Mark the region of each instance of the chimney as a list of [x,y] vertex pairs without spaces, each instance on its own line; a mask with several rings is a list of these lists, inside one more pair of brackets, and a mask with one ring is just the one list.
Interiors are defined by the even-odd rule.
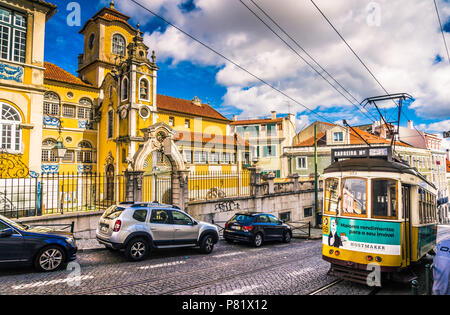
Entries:
[[233,121],[237,121],[237,115],[232,115],[232,119]]
[[276,119],[276,111],[271,111],[271,119]]
[[407,125],[408,128],[410,129],[414,129],[414,124],[412,120],[408,120]]

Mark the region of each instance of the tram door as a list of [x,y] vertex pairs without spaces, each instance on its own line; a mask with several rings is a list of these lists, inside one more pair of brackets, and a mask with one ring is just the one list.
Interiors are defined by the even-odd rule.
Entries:
[[407,267],[411,264],[411,213],[410,190],[410,186],[402,184],[402,202],[403,208],[404,230],[405,228],[404,235],[404,241],[403,239],[404,247],[404,255],[405,255],[404,259]]

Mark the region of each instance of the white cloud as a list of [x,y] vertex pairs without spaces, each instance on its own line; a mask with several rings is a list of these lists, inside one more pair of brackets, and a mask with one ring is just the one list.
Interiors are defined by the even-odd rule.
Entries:
[[[381,9],[380,26],[371,26],[367,24],[369,0],[324,1],[316,0],[317,3],[387,90],[391,93],[407,92],[417,99],[412,108],[426,120],[450,118],[450,71],[433,3],[419,0],[376,1]],[[145,5],[162,14],[181,28],[312,109],[333,107],[346,116],[338,117],[353,122],[367,122],[366,118],[325,82],[279,40],[238,1],[208,0],[195,0],[196,11],[184,12],[179,8],[183,0],[139,0]],[[254,0],[263,8],[337,79],[360,101],[367,97],[383,94],[384,92],[338,37],[309,1],[283,0]],[[169,26],[164,32],[160,30],[145,34],[145,41],[156,54],[159,61],[172,59],[174,64],[185,60],[201,65],[213,65],[220,68],[216,77],[217,83],[226,87],[223,106],[233,106],[243,111],[242,116],[266,116],[274,107],[279,112],[288,111],[286,98]],[[147,20],[151,15],[129,2],[120,2],[119,8],[138,19]],[[450,17],[450,4],[441,0],[437,2],[441,10],[441,18],[445,21]],[[290,100],[291,112],[301,112],[305,109]],[[443,62],[434,65],[434,59],[438,54],[444,58]],[[447,42],[450,43],[450,35],[446,33]],[[310,120],[318,119],[311,115]]]

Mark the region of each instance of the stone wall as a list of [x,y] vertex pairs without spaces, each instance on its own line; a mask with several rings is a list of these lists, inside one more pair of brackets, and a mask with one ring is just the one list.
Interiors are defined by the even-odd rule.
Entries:
[[[187,212],[192,216],[197,219],[208,222],[224,222],[230,219],[236,212],[261,212],[273,214],[278,217],[283,213],[290,212],[290,217],[292,222],[311,222],[312,226],[316,224],[315,220],[314,201],[314,190],[304,190],[296,192],[285,192],[269,194],[261,196],[252,196],[229,198],[197,202],[189,202]],[[305,208],[309,208],[312,207],[311,216],[305,217],[304,212]],[[323,197],[319,193],[319,206]]]
[[74,234],[77,239],[95,239],[95,234],[98,223],[99,220],[104,211],[94,211],[90,212],[70,213],[62,214],[41,216],[33,217],[29,217],[16,220],[18,222],[23,223],[29,225],[41,225],[62,224],[66,224],[68,225],[74,222]]

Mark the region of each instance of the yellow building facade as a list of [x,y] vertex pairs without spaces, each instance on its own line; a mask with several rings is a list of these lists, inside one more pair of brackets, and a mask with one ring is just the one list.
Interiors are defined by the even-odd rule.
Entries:
[[[78,56],[78,77],[51,63],[44,62],[43,54],[44,48],[45,23],[54,13],[56,9],[54,5],[41,1],[10,0],[0,4],[0,32],[6,30],[14,35],[6,48],[0,47],[0,52],[7,51],[0,57],[0,102],[2,117],[0,129],[2,157],[8,158],[8,162],[0,164],[1,178],[45,174],[105,174],[112,179],[127,172],[139,171],[163,181],[168,180],[170,188],[182,182],[185,175],[226,174],[241,172],[243,165],[249,163],[249,143],[230,131],[230,120],[196,97],[188,100],[158,94],[156,54],[145,45],[138,24],[135,28],[128,23],[129,17],[115,9],[113,3],[102,9],[86,22],[79,32],[84,38],[83,52]],[[118,199],[117,192],[108,198],[108,189],[117,191],[121,184],[105,179],[105,186],[100,189],[103,199]],[[188,189],[199,189],[202,184],[205,196],[211,188],[204,185],[199,176],[191,181]],[[149,199],[162,199],[162,192],[155,194],[154,180],[145,187]],[[224,188],[224,180],[219,178],[221,190],[239,186],[237,178],[228,179],[228,184]],[[58,156],[56,148],[61,144],[64,149],[64,155]],[[23,43],[22,50],[13,49],[18,42]],[[171,188],[174,194],[181,193]]]
[[0,177],[23,177],[40,171],[41,161],[42,115],[42,108],[34,105],[42,104],[45,91],[44,82],[44,38],[46,21],[56,12],[56,6],[47,2],[35,0],[5,0],[0,3],[0,130],[0,148],[1,152],[0,169]]

